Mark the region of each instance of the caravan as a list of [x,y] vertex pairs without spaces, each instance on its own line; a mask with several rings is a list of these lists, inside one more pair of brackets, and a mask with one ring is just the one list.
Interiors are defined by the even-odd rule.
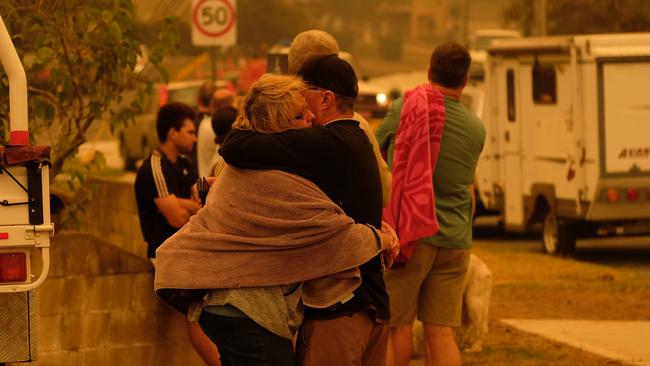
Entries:
[[481,200],[485,207],[500,211],[505,228],[512,231],[524,231],[534,223],[542,223],[544,249],[550,253],[566,254],[574,250],[576,238],[583,235],[640,234],[650,232],[650,33],[591,35],[512,39],[496,41],[488,51],[485,91],[486,99],[484,116],[487,132],[486,144],[479,163],[477,185]]

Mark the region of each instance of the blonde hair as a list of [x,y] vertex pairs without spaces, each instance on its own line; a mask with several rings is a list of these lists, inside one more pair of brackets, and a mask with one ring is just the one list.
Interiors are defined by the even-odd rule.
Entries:
[[302,80],[296,76],[264,74],[260,79],[253,84],[243,101],[242,110],[232,128],[249,129],[261,133],[274,133],[298,127],[295,121],[296,113],[295,109],[298,102],[305,99],[302,94],[307,87]]
[[321,30],[313,29],[298,34],[291,43],[288,55],[288,73],[292,74],[296,74],[304,63],[309,59],[316,56],[323,56],[333,54],[339,55],[340,50],[339,45],[332,35]]

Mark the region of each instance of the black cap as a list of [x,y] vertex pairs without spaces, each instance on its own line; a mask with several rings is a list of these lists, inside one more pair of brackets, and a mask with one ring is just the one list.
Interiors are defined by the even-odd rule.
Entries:
[[349,63],[334,54],[329,55],[311,58],[303,64],[297,74],[308,84],[312,86],[322,88],[347,97],[356,98],[358,94],[358,81],[353,68]]

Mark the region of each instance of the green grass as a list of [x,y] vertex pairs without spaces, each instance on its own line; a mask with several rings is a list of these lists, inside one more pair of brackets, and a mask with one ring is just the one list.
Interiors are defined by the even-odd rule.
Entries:
[[[539,240],[531,237],[517,236],[506,238],[492,238],[475,240],[472,251],[488,265],[493,275],[493,284],[490,313],[490,329],[483,351],[476,353],[463,353],[463,366],[499,366],[503,365],[530,366],[563,365],[580,366],[600,366],[623,365],[619,362],[592,354],[542,337],[520,331],[498,321],[503,318],[605,319],[628,320],[650,320],[650,308],[643,306],[650,294],[650,237],[647,241],[647,248],[634,249],[619,246],[578,249],[575,258],[559,258],[543,253]],[[424,365],[424,360],[412,360],[411,366]]]
[[539,359],[543,359],[547,358],[547,354],[540,351],[528,348],[516,346],[512,346],[508,347],[504,347],[499,350],[499,352],[502,352],[512,357],[524,359],[532,359],[530,360]]

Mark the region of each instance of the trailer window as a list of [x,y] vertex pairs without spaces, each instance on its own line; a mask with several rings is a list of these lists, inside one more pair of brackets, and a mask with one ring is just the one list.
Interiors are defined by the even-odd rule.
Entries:
[[514,79],[514,73],[513,69],[508,69],[506,74],[507,90],[507,105],[508,121],[514,122],[516,118],[515,102]]
[[556,75],[555,67],[552,65],[543,65],[535,64],[532,71],[533,87],[533,99],[536,104],[554,104],[557,102]]

